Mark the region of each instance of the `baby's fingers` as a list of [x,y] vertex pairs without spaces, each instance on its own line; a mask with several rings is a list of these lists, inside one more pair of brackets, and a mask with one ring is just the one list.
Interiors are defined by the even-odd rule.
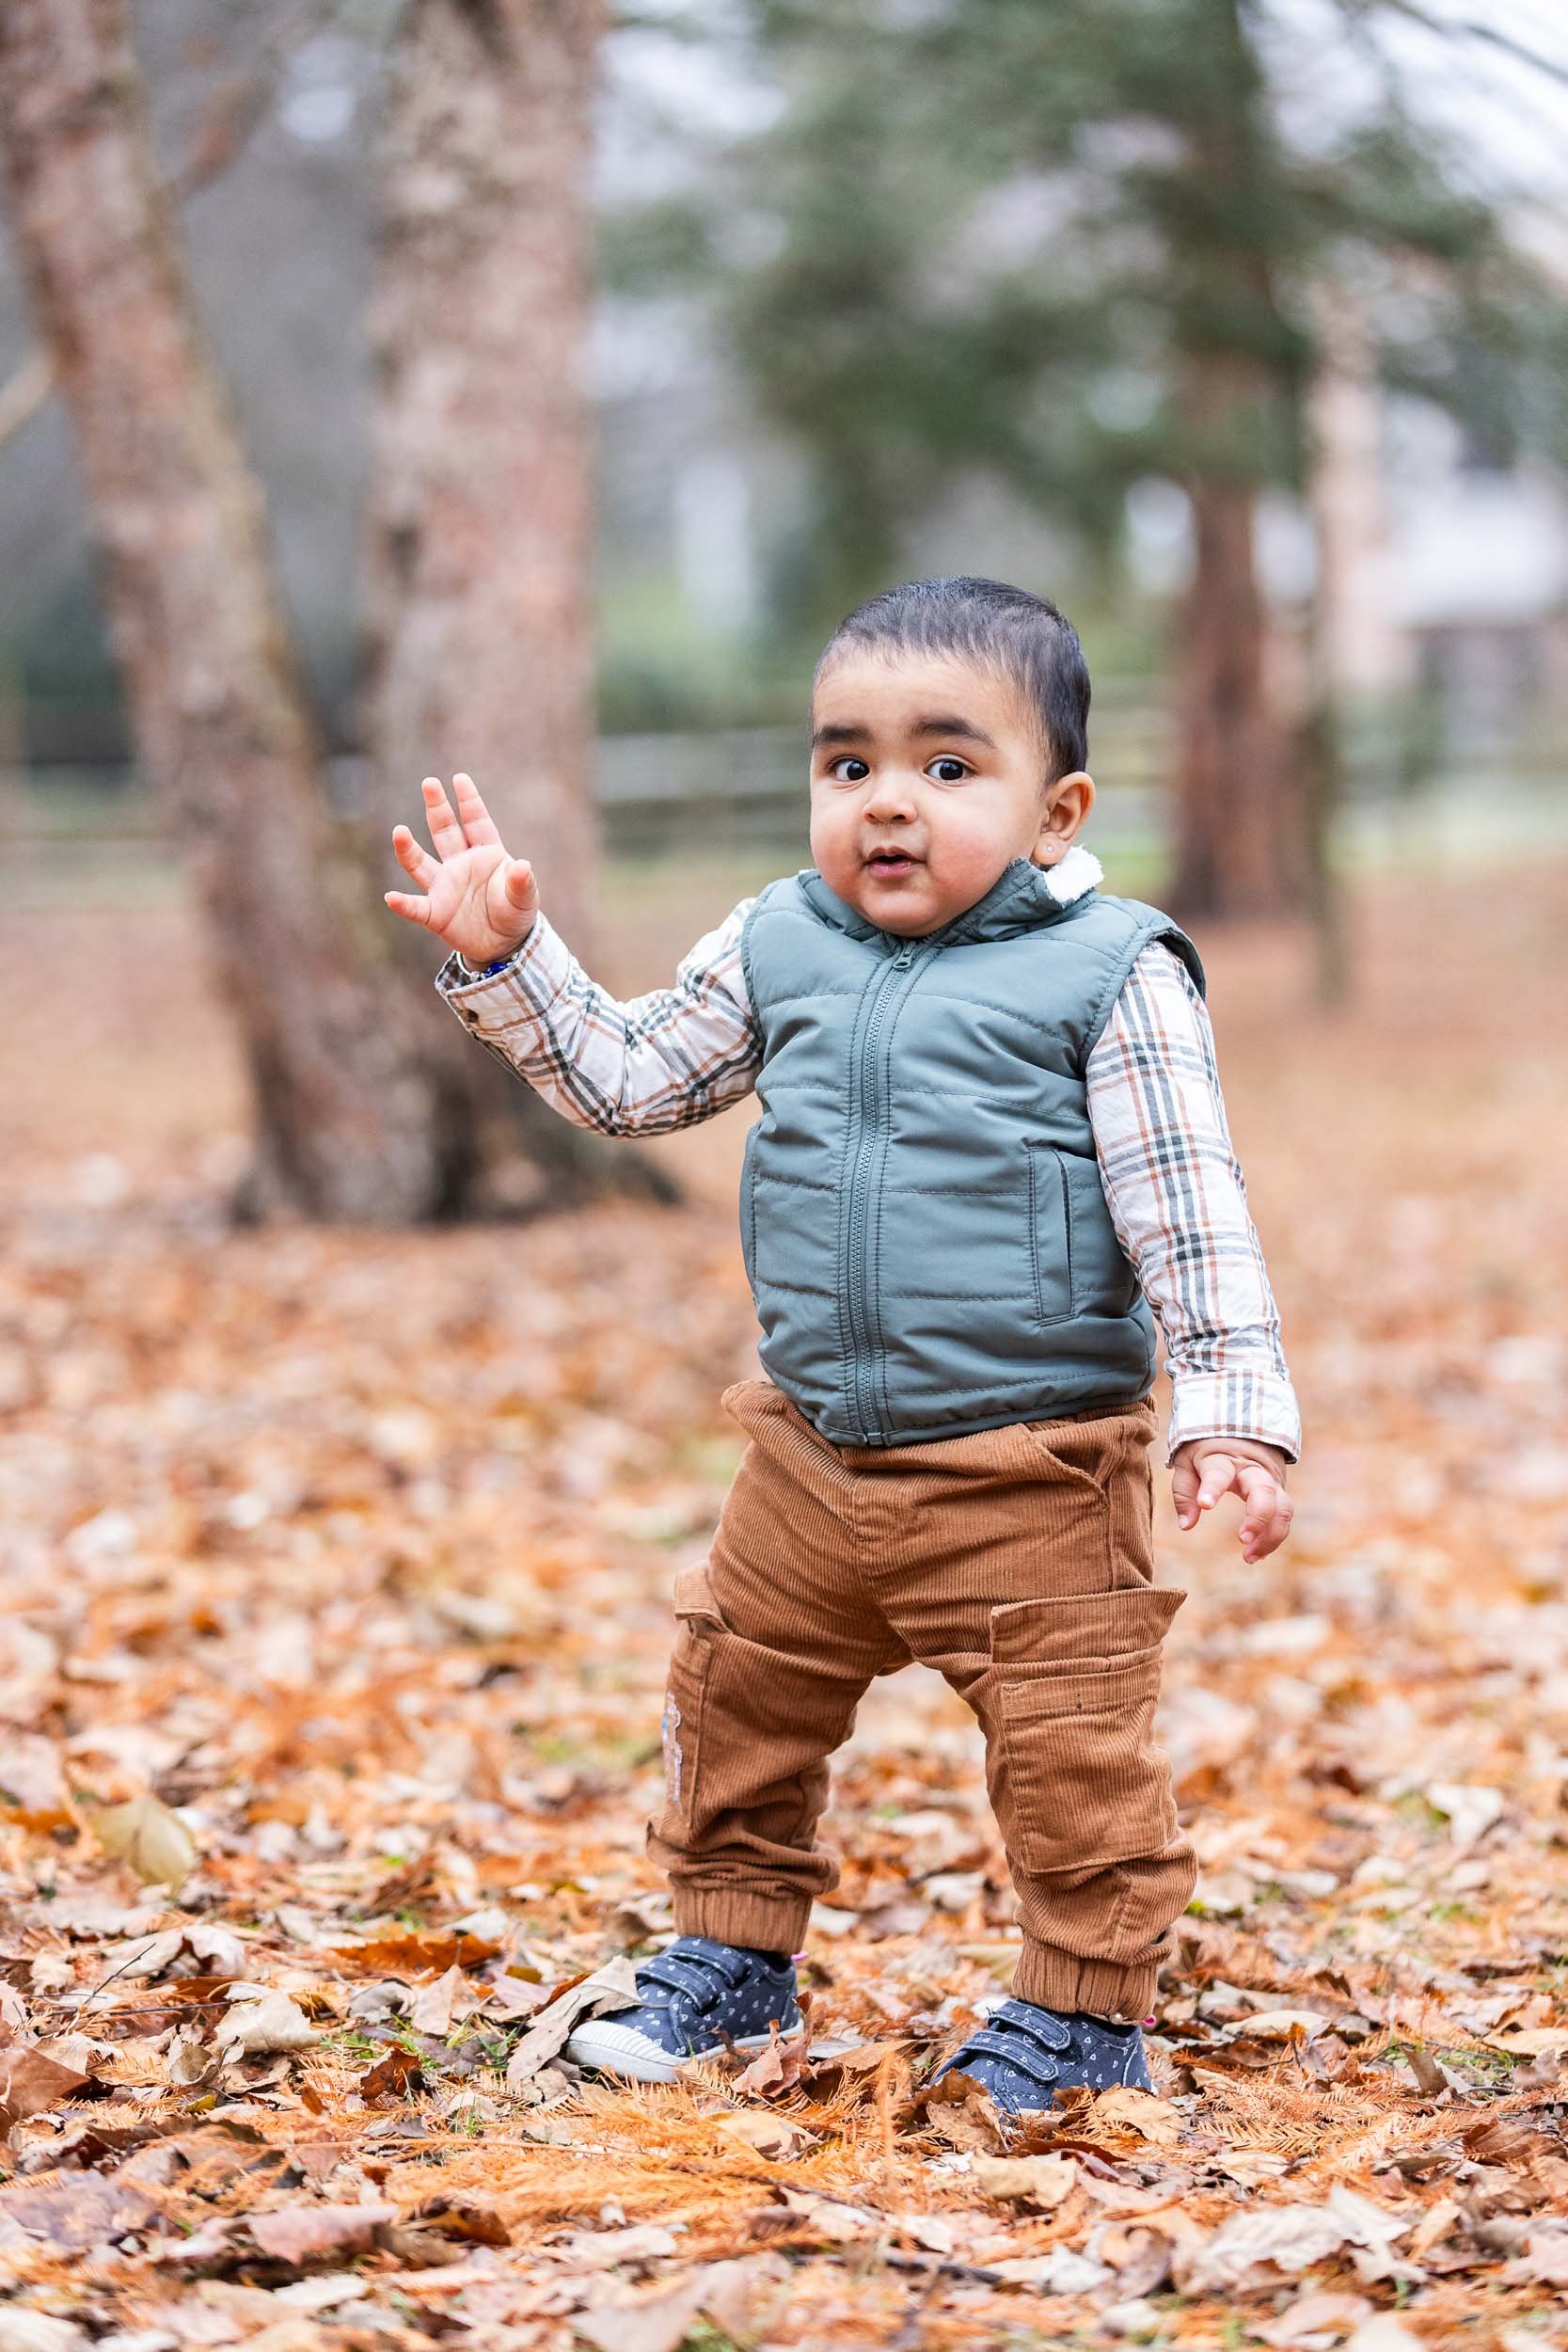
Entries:
[[384,894],[385,901],[389,910],[408,920],[423,927],[429,927],[431,920],[431,901],[426,897],[389,891]]
[[1239,1534],[1245,1560],[1252,1562],[1267,1556],[1287,1538],[1293,1515],[1293,1501],[1273,1473],[1262,1465],[1244,1461],[1238,1465],[1236,1482],[1246,1506]]
[[457,771],[452,779],[458,815],[468,843],[472,846],[499,844],[500,836],[471,777],[465,772]]
[[1189,1456],[1184,1455],[1172,1466],[1172,1496],[1180,1526],[1184,1530],[1196,1525],[1199,1516],[1197,1502],[1199,1483],[1198,1474]]
[[436,862],[416,839],[406,826],[399,825],[393,830],[392,844],[394,854],[410,877],[427,891],[433,879],[439,870]]

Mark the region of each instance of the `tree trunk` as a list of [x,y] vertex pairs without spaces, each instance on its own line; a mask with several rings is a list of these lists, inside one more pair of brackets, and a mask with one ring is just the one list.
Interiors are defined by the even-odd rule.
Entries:
[[1177,120],[1185,152],[1164,205],[1180,365],[1178,388],[1194,529],[1194,569],[1179,615],[1177,648],[1180,737],[1177,765],[1177,851],[1169,896],[1173,910],[1196,918],[1272,917],[1302,911],[1310,882],[1308,792],[1292,731],[1274,706],[1267,659],[1270,625],[1256,564],[1255,527],[1259,488],[1299,475],[1300,336],[1283,315],[1275,273],[1282,238],[1268,231],[1280,199],[1275,140],[1245,0],[1191,0],[1188,33],[1203,67],[1185,84]]
[[166,199],[158,178],[121,0],[6,0],[0,10],[0,146],[18,251],[78,444],[103,568],[109,626],[125,675],[137,748],[192,872],[208,924],[211,961],[243,1036],[257,1113],[257,1158],[242,1203],[253,1215],[284,1208],[327,1218],[395,1222],[440,1212],[467,1182],[465,1132],[447,1118],[448,1083],[407,1048],[369,928],[385,919],[326,814],[321,755],[283,616],[256,489],[222,386],[198,326]]
[[1200,471],[1190,482],[1194,541],[1193,573],[1180,608],[1176,646],[1179,740],[1176,784],[1176,860],[1168,895],[1173,909],[1187,916],[1215,918],[1276,914],[1291,904],[1288,799],[1283,740],[1268,705],[1265,674],[1266,616],[1254,557],[1255,490],[1249,482]]
[[[407,0],[399,21],[379,147],[380,246],[369,323],[374,386],[372,477],[365,539],[364,709],[375,818],[390,882],[402,881],[384,846],[397,819],[420,826],[419,780],[427,773],[472,772],[511,850],[533,861],[550,921],[590,961],[597,832],[591,787],[593,507],[585,367],[589,313],[591,112],[600,0]],[[541,1207],[604,1185],[668,1193],[646,1162],[565,1125],[469,1041],[430,994],[431,1042],[468,1101],[493,1200]],[[429,981],[430,943],[409,933],[403,949]]]

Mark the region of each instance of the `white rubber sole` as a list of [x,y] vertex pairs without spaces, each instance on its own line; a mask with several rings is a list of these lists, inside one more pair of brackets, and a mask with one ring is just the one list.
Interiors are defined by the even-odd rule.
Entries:
[[[643,2034],[606,2017],[588,2021],[574,2031],[565,2044],[565,2056],[583,2068],[630,2080],[654,2083],[674,2083],[693,2067],[712,2062],[726,2056],[726,2045],[717,2043],[711,2051],[686,2058],[676,2058]],[[781,2046],[795,2046],[804,2038],[804,2024],[792,2031],[736,2038],[731,2046],[737,2052],[750,2055],[765,2050],[777,2039]]]

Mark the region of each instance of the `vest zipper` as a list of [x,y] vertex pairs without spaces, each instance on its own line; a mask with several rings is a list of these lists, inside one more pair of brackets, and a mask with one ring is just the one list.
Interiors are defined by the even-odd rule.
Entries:
[[876,1343],[866,1247],[870,1216],[871,1174],[878,1141],[868,1111],[868,1097],[878,1082],[877,1051],[898,978],[911,968],[921,946],[933,944],[928,940],[905,942],[879,978],[863,1037],[857,1074],[859,1136],[850,1176],[847,1223],[848,1253],[845,1285],[853,1356],[853,1393],[860,1442],[879,1443],[885,1435],[876,1411],[873,1353]]

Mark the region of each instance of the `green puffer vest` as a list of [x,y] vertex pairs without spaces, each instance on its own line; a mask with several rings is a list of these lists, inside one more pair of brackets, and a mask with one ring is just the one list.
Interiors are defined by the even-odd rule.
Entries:
[[1087,1108],[1085,1065],[1138,952],[1152,939],[1165,940],[1204,987],[1196,948],[1159,909],[1092,889],[1064,906],[1050,895],[1045,871],[1019,858],[976,905],[930,936],[901,940],[854,912],[811,868],[766,887],[746,918],[741,954],[765,1047],[757,1089],[763,1114],[748,1138],[741,1185],[742,1240],[768,1375],[830,1441],[877,1448],[1139,1401],[1150,1389],[1156,1363],[1154,1321],[1115,1232],[1102,1190]]

